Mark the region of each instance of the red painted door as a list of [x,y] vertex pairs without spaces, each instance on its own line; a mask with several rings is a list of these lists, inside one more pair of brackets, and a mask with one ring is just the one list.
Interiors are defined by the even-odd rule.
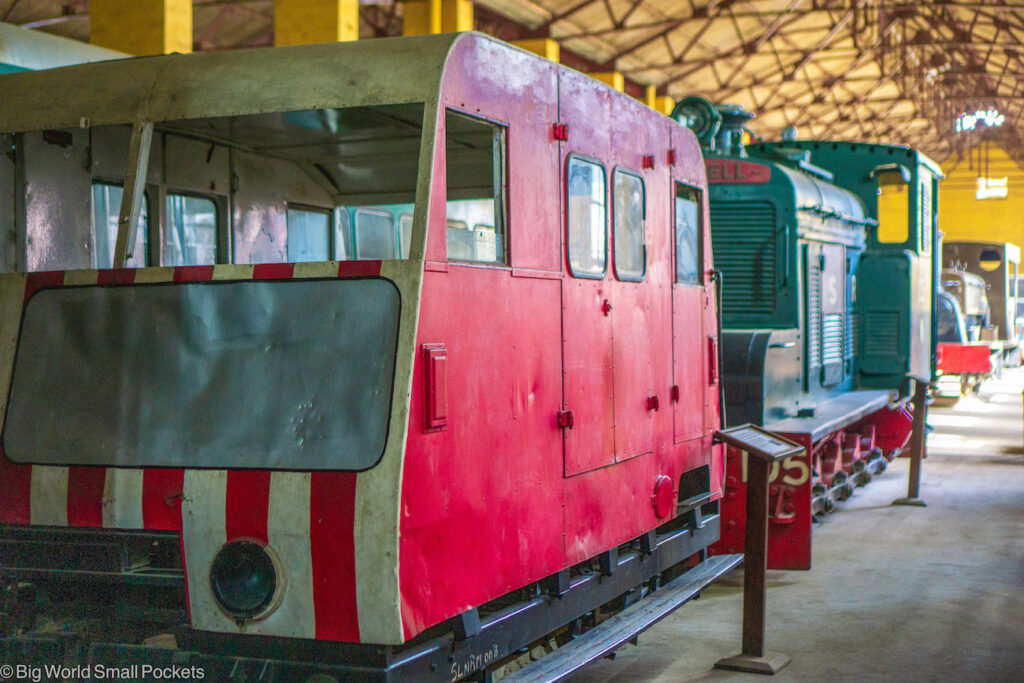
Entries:
[[709,306],[705,261],[710,261],[707,219],[704,194],[698,189],[699,177],[689,177],[682,169],[694,169],[691,157],[694,153],[679,138],[684,134],[673,129],[673,146],[677,155],[677,163],[673,168],[673,180],[670,195],[673,235],[672,310],[673,376],[678,398],[673,405],[674,438],[676,443],[702,436],[708,419],[708,400],[713,344],[709,336],[715,334],[714,325],[707,325],[706,316]]
[[[582,74],[562,73],[559,77],[559,122],[567,127],[568,138],[561,143],[563,220],[563,254],[567,272],[563,280],[562,311],[564,411],[572,411],[572,427],[564,427],[565,476],[571,476],[615,462],[612,337],[613,291],[608,285],[611,267],[608,240],[608,124],[610,109],[610,95],[606,89]],[[574,229],[570,230],[569,221],[574,221]]]
[[[610,285],[614,291],[613,330],[615,445],[616,461],[653,452],[657,433],[669,425],[661,417],[670,411],[671,340],[670,243],[669,237],[670,207],[665,200],[669,192],[668,170],[663,158],[668,144],[669,121],[644,115],[642,104],[630,99],[616,99],[612,104],[610,175],[613,280]],[[638,212],[643,231],[643,242],[637,245],[633,237]],[[663,159],[654,168],[645,168],[644,157]]]

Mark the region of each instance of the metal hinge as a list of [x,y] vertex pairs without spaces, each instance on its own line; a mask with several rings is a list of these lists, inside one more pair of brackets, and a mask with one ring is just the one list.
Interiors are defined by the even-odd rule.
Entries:
[[572,410],[567,410],[563,411],[559,411],[557,417],[557,423],[560,428],[565,428],[572,429],[574,425],[574,414]]

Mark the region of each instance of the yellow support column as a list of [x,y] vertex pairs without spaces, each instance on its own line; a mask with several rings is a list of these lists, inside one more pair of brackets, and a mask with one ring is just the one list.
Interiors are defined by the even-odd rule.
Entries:
[[625,88],[625,83],[623,73],[617,72],[596,72],[588,74],[592,77],[607,84],[617,91],[624,92]]
[[538,39],[527,39],[512,41],[512,44],[525,50],[541,56],[554,62],[560,62],[560,45],[555,40],[548,38],[540,38]]
[[675,105],[675,101],[672,97],[666,96],[660,96],[656,98],[656,102],[653,108],[667,116],[670,115]]
[[404,15],[403,36],[466,31],[472,30],[474,26],[473,5],[472,0],[405,0],[404,5]]
[[90,43],[134,55],[152,55],[176,52],[187,53],[192,51],[192,0],[91,0],[89,5],[90,25]]
[[657,109],[657,87],[653,85],[648,85],[645,90],[644,104],[653,109]]
[[359,4],[358,0],[274,0],[274,19],[275,45],[282,46],[359,40]]

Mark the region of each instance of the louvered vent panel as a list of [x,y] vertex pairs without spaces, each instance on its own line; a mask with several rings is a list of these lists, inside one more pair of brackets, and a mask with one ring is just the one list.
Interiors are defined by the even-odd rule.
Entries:
[[865,318],[864,342],[866,355],[875,355],[895,357],[899,351],[899,326],[900,318],[897,312],[876,312],[869,313]]
[[810,259],[807,270],[807,328],[808,362],[809,367],[818,367],[822,364],[821,352],[821,271],[818,265],[817,255],[813,254]]
[[723,314],[771,314],[775,312],[776,242],[776,217],[774,205],[767,202],[712,202],[711,207],[711,220],[713,228],[713,244],[715,267],[723,273]]
[[858,342],[859,328],[858,313],[850,312],[847,317],[847,335],[846,352],[845,357],[851,360],[856,352]]
[[824,314],[822,326],[822,359],[824,365],[838,364],[842,362],[843,354],[843,314]]

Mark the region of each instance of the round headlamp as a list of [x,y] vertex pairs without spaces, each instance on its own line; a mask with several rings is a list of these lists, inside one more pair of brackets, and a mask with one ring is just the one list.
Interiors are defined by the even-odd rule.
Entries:
[[273,602],[278,584],[277,572],[273,560],[265,547],[253,542],[240,540],[225,544],[218,552],[213,561],[210,571],[210,581],[212,592],[218,604],[226,613],[240,620],[256,617],[266,610]]

